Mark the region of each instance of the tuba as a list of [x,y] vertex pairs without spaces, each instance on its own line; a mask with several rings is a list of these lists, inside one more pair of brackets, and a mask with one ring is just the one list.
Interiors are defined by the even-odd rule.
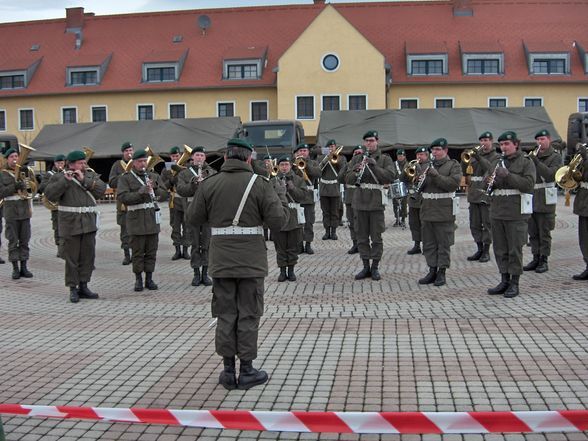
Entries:
[[185,165],[189,160],[191,156],[192,152],[192,148],[191,148],[185,144],[184,145],[184,151],[180,157],[176,164],[172,164],[171,166],[172,172],[172,176],[176,176],[179,172],[186,168]]
[[556,185],[565,190],[571,190],[577,188],[582,180],[583,169],[582,164],[583,160],[581,154],[577,153],[571,160],[569,164],[561,167],[556,171],[555,178]]
[[20,152],[18,161],[15,167],[16,180],[21,181],[25,183],[26,188],[22,190],[18,190],[18,194],[22,200],[32,200],[37,191],[38,185],[34,175],[34,170],[30,167],[25,166],[29,155],[35,149],[24,144],[20,144]]
[[[94,150],[89,147],[82,147],[83,151],[85,155],[86,163],[88,163],[91,158],[94,154],[95,153]],[[91,167],[87,166],[86,169],[87,171],[96,172]]]

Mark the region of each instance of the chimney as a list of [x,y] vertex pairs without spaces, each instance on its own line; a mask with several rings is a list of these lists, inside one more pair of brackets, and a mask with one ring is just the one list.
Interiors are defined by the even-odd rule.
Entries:
[[84,24],[84,7],[75,7],[73,8],[66,8],[66,32],[75,32],[82,29]]
[[313,2],[315,5],[320,4],[325,4],[325,0],[313,0]]
[[453,0],[453,16],[473,16],[473,10],[471,0]]

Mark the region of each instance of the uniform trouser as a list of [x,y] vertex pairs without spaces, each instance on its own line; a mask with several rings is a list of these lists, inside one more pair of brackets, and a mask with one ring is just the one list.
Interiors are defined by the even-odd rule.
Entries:
[[211,229],[209,225],[193,225],[190,227],[191,231],[190,235],[191,237],[191,268],[198,268],[202,266],[208,266],[208,254],[211,235]]
[[130,247],[130,239],[129,235],[127,231],[126,216],[126,211],[117,211],[117,223],[120,227],[120,235],[119,235],[121,243],[121,248],[126,249]]
[[264,302],[264,278],[213,278],[212,316],[217,318],[215,345],[217,354],[223,357],[232,357],[236,355],[242,360],[248,361],[257,358],[257,347],[259,323],[260,318],[263,314]]
[[296,265],[298,261],[298,252],[302,230],[300,227],[289,231],[273,231],[272,235],[276,252],[277,263],[278,267],[285,267],[291,265]]
[[413,207],[409,207],[409,226],[411,233],[412,240],[416,242],[421,242],[421,229],[422,229],[420,217],[420,208]]
[[450,267],[450,255],[451,247],[454,243],[455,229],[455,221],[450,221],[440,222],[422,221],[422,236],[423,252],[428,266],[441,269]]
[[314,237],[314,227],[313,227],[315,220],[315,203],[307,205],[301,205],[304,209],[305,218],[305,222],[303,230],[302,240],[309,243],[313,241]]
[[59,247],[60,246],[60,242],[58,224],[58,210],[52,210],[51,213],[51,217],[52,227],[54,235],[54,240],[55,244]]
[[0,206],[0,248],[1,246],[1,235],[3,227],[3,206]]
[[349,204],[345,204],[346,206],[346,215],[349,226],[350,236],[354,244],[357,240],[357,237],[355,229],[355,226],[354,211],[350,202]]
[[534,212],[528,220],[528,232],[533,255],[549,256],[551,252],[551,232],[555,227],[555,213],[536,213]]
[[470,203],[469,208],[469,214],[470,230],[473,238],[476,243],[490,244],[492,243],[491,228],[489,207],[488,204],[478,203]]
[[338,220],[338,225],[342,223],[342,220],[344,215],[345,205],[343,202],[343,198],[341,197],[339,200]]
[[96,232],[93,232],[70,236],[65,236],[61,238],[63,245],[63,257],[65,261],[65,286],[72,287],[76,287],[81,282],[89,282],[94,268],[96,236]]
[[148,272],[150,273],[154,272],[156,257],[158,246],[158,239],[159,235],[157,234],[141,235],[129,235],[132,252],[132,264],[134,273]]
[[383,245],[382,234],[385,230],[385,219],[383,210],[367,211],[354,209],[355,228],[359,253],[362,260],[371,259],[380,260],[383,253]]
[[26,219],[16,220],[6,220],[6,225],[5,236],[8,241],[8,258],[10,262],[29,260],[29,242],[31,235],[31,230],[30,219]]
[[185,221],[185,215],[184,211],[176,208],[170,208],[170,225],[172,230],[171,234],[171,238],[174,246],[189,246],[191,242],[190,229]]
[[526,243],[528,225],[527,220],[504,220],[492,219],[491,223],[492,227],[493,248],[498,268],[501,274],[519,275],[523,273],[522,265],[523,255],[523,247]]
[[404,198],[397,198],[393,199],[393,208],[396,220],[397,219],[405,219],[407,215],[407,197],[402,197]]
[[320,196],[320,202],[323,218],[323,225],[325,228],[336,227],[339,225],[339,208],[341,201],[341,197],[339,196],[334,197]]
[[585,262],[588,266],[588,217],[584,216],[579,216],[578,228],[579,238],[579,244],[582,255]]

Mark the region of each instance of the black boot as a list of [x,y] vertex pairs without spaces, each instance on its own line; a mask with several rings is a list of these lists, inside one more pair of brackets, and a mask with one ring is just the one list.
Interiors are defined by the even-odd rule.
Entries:
[[297,254],[303,254],[305,253],[305,249],[304,242],[302,242],[299,244],[299,248]]
[[70,294],[69,299],[71,303],[78,303],[80,299],[78,289],[75,287],[70,287]]
[[444,268],[439,268],[437,272],[436,277],[434,282],[434,286],[442,286],[446,284],[446,269]]
[[12,279],[20,279],[21,275],[20,273],[20,269],[17,261],[13,261],[12,264],[13,266]]
[[296,277],[294,270],[294,265],[289,265],[287,268],[287,279],[290,281],[296,281],[297,278]]
[[27,278],[31,278],[34,276],[33,275],[27,268],[27,261],[25,260],[23,260],[19,263],[21,264],[20,269],[20,273],[21,277]]
[[370,268],[371,276],[372,280],[377,281],[381,280],[381,275],[379,272],[379,260],[374,259],[372,262],[371,269]]
[[219,377],[219,382],[225,389],[229,390],[233,390],[237,388],[237,383],[235,365],[235,357],[223,357],[224,368]]
[[429,267],[429,271],[426,276],[418,280],[419,285],[420,284],[430,284],[435,282],[437,274],[437,268],[435,267]]
[[497,286],[493,288],[488,288],[487,293],[491,295],[504,294],[508,288],[510,283],[510,275],[507,273],[502,273],[501,276],[501,281]]
[[181,257],[182,259],[181,246],[177,245],[175,247],[175,253],[172,257],[171,259],[175,261],[175,260],[179,260]]
[[124,253],[124,258],[122,264],[123,265],[129,265],[131,262],[131,257],[130,250],[129,248],[125,248],[123,249]]
[[310,255],[314,254],[314,251],[311,246],[311,242],[306,242],[305,247],[304,249],[305,253]]
[[283,282],[287,280],[286,267],[280,267],[280,274],[277,280],[279,281],[277,282]]
[[152,279],[152,273],[150,272],[146,272],[145,283],[145,287],[150,290],[158,290],[158,286]]
[[354,254],[358,253],[358,250],[357,241],[353,241],[353,245],[352,246],[347,252],[349,254]]
[[355,275],[355,280],[361,280],[371,276],[370,263],[369,259],[362,259],[363,264],[363,268],[360,272]]
[[188,260],[192,259],[191,258],[188,248],[188,246],[183,246],[183,251],[182,255],[183,259]]
[[410,255],[421,254],[421,252],[420,241],[414,241],[414,247],[407,251],[407,254]]
[[479,259],[480,264],[481,263],[485,263],[489,261],[490,259],[489,251],[490,245],[491,244],[485,243],[483,244],[482,253]]
[[191,284],[193,286],[198,286],[201,284],[201,280],[199,268],[197,267],[198,268],[194,268],[194,275]]
[[78,291],[79,295],[80,298],[93,299],[97,299],[99,298],[98,294],[93,292],[88,288],[87,283],[88,282],[80,282]]
[[478,242],[476,243],[477,247],[477,251],[472,255],[467,257],[467,260],[470,261],[478,261],[482,255],[483,251],[483,244],[482,242]]
[[134,287],[134,291],[138,292],[143,291],[144,287],[143,284],[142,273],[136,273],[136,279]]
[[334,240],[338,240],[338,237],[336,233],[336,227],[333,227],[331,228],[330,239]]
[[538,255],[533,255],[533,260],[523,267],[523,270],[526,271],[532,271],[536,269],[539,264],[539,260],[540,256]]
[[396,218],[394,223],[393,226],[393,227],[397,227],[401,225],[400,224],[399,218]]
[[548,271],[548,257],[544,255],[541,255],[539,259],[539,263],[535,269],[536,274],[537,273],[543,273]]
[[519,295],[519,280],[520,276],[518,275],[512,275],[511,278],[509,286],[506,290],[503,295],[506,298],[511,298],[515,297]]
[[208,276],[208,266],[203,266],[202,269],[202,277],[201,281],[204,286],[210,286],[212,285],[212,281]]
[[402,218],[400,223],[400,227],[404,230],[406,227],[406,223],[404,218]]
[[266,383],[268,379],[268,374],[264,371],[255,369],[252,365],[252,361],[247,361],[241,360],[240,365],[240,373],[238,383],[238,389],[242,390],[246,390],[252,387]]
[[582,273],[575,275],[573,275],[573,279],[576,280],[588,280],[588,264],[586,268]]
[[1,257],[0,258],[0,264],[5,264],[6,263],[4,259]]
[[325,233],[322,237],[322,240],[327,240],[331,238],[331,232],[330,234],[331,228],[329,227],[325,227]]

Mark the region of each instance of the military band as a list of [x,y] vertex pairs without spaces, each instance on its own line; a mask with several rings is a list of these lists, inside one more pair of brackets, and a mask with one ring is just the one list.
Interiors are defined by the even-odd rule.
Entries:
[[[398,197],[392,194],[393,209],[395,220],[393,227],[399,227],[406,228],[407,206],[407,195],[402,196]],[[394,161],[394,165],[396,170],[397,176],[400,177],[407,163],[406,158],[406,153],[404,149],[396,149],[396,160]]]
[[[121,144],[121,149],[123,156],[121,160],[117,161],[112,165],[109,176],[109,187],[113,189],[116,193],[117,190],[119,177],[125,173],[127,164],[131,161],[134,153],[133,145],[128,141]],[[127,230],[126,213],[126,207],[117,199],[117,223],[120,228],[120,234],[121,248],[123,249],[124,257],[122,263],[124,265],[128,265],[131,263],[131,259],[129,237]]]
[[310,149],[309,144],[301,143],[294,149],[293,154],[294,160],[293,169],[296,174],[303,179],[308,191],[305,194],[300,203],[304,210],[304,214],[305,220],[300,248],[300,253],[315,254],[311,245],[314,239],[315,207],[315,203],[318,198],[318,190],[315,189],[315,184],[321,176],[321,171],[317,161],[310,159]]
[[340,154],[341,150],[333,138],[326,143],[329,153],[319,157],[319,167],[321,171],[319,187],[320,202],[323,220],[323,224],[325,232],[321,240],[338,240],[337,231],[340,221],[341,192],[338,177],[339,172],[344,166],[346,162],[345,156]]
[[[42,179],[38,189],[39,193],[44,195],[45,201],[47,200],[44,194],[46,187],[53,176],[58,173],[63,172],[65,165],[66,156],[62,154],[58,154],[53,159],[53,166],[51,170],[48,170]],[[54,236],[54,241],[57,248],[57,257],[62,258],[62,246],[59,234],[57,204],[47,204],[51,214],[52,228]]]

